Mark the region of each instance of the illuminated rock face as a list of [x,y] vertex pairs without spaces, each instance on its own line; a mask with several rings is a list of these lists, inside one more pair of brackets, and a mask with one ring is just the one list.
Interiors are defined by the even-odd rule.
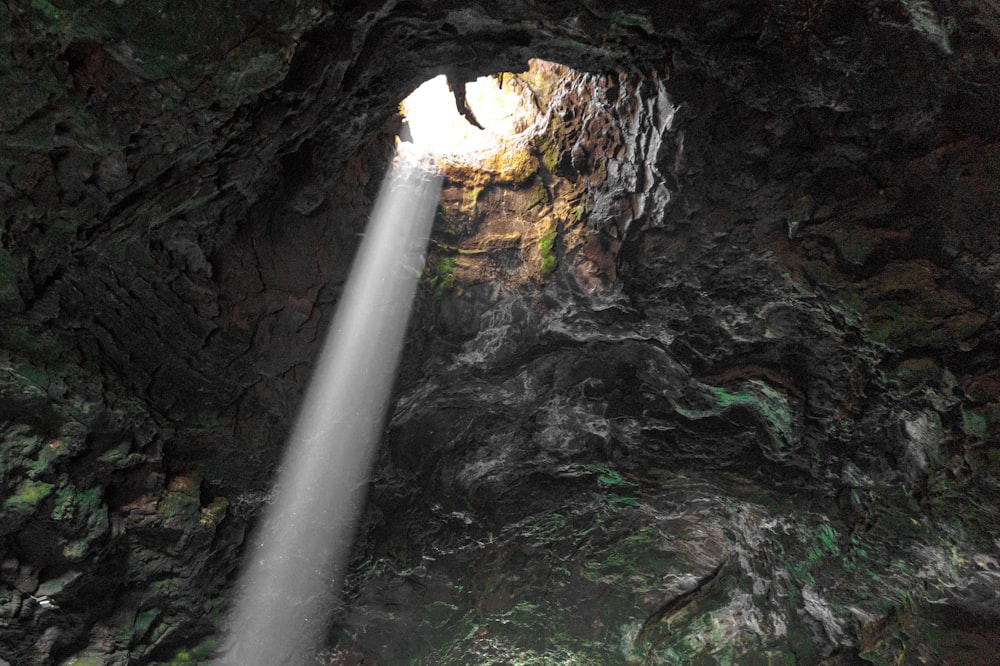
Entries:
[[684,663],[965,661],[996,653],[998,365],[998,20],[988,2],[748,3],[399,3],[393,8],[262,2],[214,15],[203,5],[108,4],[88,11],[39,2],[11,10],[1,73],[11,102],[1,112],[4,212],[0,233],[0,408],[4,493],[0,526],[0,657],[14,664],[193,662],[209,653],[247,530],[261,503],[392,146],[398,102],[424,80],[443,73],[457,80],[524,69],[530,57],[559,62],[577,72],[558,81],[525,79],[550,121],[518,169],[501,178],[456,171],[446,185],[393,410],[339,630],[329,637],[330,663]]

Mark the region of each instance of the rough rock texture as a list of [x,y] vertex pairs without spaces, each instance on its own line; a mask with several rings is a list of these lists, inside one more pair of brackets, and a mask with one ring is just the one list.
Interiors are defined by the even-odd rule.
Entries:
[[574,70],[549,87],[534,81],[550,129],[536,140],[533,170],[520,179],[451,182],[445,191],[400,383],[342,611],[322,658],[328,663],[988,663],[997,650],[1000,586],[998,306],[1000,302],[1000,13],[989,0],[758,2],[400,2],[106,3],[90,7],[38,0],[4,6],[0,74],[9,101],[0,112],[0,490],[0,658],[14,664],[195,663],[209,658],[248,526],[269,494],[268,483],[389,155],[399,101],[421,81],[444,71],[458,78],[525,69],[530,57],[556,61]]

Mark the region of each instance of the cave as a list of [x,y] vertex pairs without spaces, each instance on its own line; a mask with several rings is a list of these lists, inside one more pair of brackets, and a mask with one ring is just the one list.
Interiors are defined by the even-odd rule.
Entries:
[[531,112],[514,123],[509,144],[490,136],[471,157],[435,158],[442,186],[417,282],[402,352],[350,537],[344,574],[315,583],[335,598],[317,641],[287,663],[393,664],[995,664],[1000,634],[1000,14],[991,0],[659,0],[389,0],[222,3],[35,0],[4,6],[0,154],[0,666],[227,664],[226,626],[261,517],[276,500],[275,479],[380,189],[394,160],[420,142],[406,99],[428,80],[443,86],[465,132],[482,137],[499,123],[477,103],[478,86],[516,96]]

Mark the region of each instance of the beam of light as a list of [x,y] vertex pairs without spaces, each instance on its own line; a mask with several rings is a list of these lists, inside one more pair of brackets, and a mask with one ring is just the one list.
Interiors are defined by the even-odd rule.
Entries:
[[375,452],[381,440],[385,416],[428,238],[441,188],[440,176],[413,162],[398,159],[383,184],[321,356],[318,361],[287,449],[277,483],[276,501],[266,509],[260,530],[248,543],[248,562],[236,589],[237,598],[222,658],[214,663],[244,666],[275,666],[312,663],[336,607]]

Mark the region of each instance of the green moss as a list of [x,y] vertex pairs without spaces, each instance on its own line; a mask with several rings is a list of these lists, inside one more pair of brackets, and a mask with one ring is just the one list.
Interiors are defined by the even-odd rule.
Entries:
[[51,519],[70,524],[63,528],[83,537],[66,543],[63,547],[63,556],[72,561],[79,561],[85,557],[92,543],[106,533],[108,528],[108,520],[107,511],[103,503],[103,489],[98,487],[81,490],[65,481],[63,476],[62,485],[55,491]]
[[89,551],[93,539],[89,536],[68,543],[63,546],[63,555],[69,562],[78,562],[84,559]]
[[636,485],[633,483],[625,480],[618,471],[606,465],[586,465],[585,468],[589,472],[598,474],[597,481],[598,485],[603,488],[620,485]]
[[457,262],[455,256],[438,256],[431,259],[426,268],[424,274],[424,281],[432,288],[436,298],[442,297],[445,291],[451,289],[455,286],[456,278],[456,270]]
[[133,645],[137,643],[143,639],[155,621],[160,617],[161,613],[159,609],[151,608],[142,612],[137,615],[129,632],[131,635],[129,643]]
[[159,507],[160,512],[164,519],[169,520],[189,514],[196,503],[190,498],[186,496],[175,494],[169,494],[161,503]]
[[656,589],[664,574],[690,568],[677,560],[676,556],[663,551],[661,545],[669,541],[670,537],[654,526],[643,526],[615,541],[608,547],[595,553],[593,559],[587,562],[582,574],[585,579],[595,583],[607,584],[626,592],[647,589]]
[[43,445],[43,439],[31,430],[30,426],[23,424],[16,424],[5,429],[3,435],[0,439],[0,471],[5,476],[23,468],[29,460],[33,459]]
[[204,526],[210,526],[218,524],[225,516],[229,505],[229,501],[226,497],[220,496],[213,499],[211,503],[201,511],[200,524]]
[[503,612],[498,615],[497,619],[502,622],[519,628],[530,629],[546,624],[547,618],[542,606],[538,604],[527,601],[520,601],[508,610]]
[[129,442],[123,442],[117,446],[106,451],[97,458],[100,462],[109,464],[117,467],[127,460],[131,445]]
[[548,202],[548,193],[541,178],[540,177],[535,179],[535,198],[525,207],[527,212]]
[[789,452],[785,449],[793,444],[793,418],[786,396],[762,382],[753,380],[745,383],[746,392],[733,393],[719,387],[705,386],[713,398],[722,408],[741,405],[749,407],[761,415],[768,426],[769,433],[778,447],[778,454],[784,456]]
[[567,533],[571,530],[566,515],[555,512],[538,517],[532,517],[520,522],[505,526],[500,535],[506,539],[517,537],[528,541],[537,547],[543,547],[556,543],[565,539]]
[[54,463],[62,459],[70,456],[74,451],[75,447],[68,446],[63,440],[58,439],[51,441],[40,449],[36,458],[30,467],[27,472],[28,477],[34,479],[53,471],[53,467]]
[[436,217],[434,225],[436,230],[440,230],[450,235],[455,235],[454,220],[453,215],[447,206],[443,203],[439,203],[436,213]]
[[983,440],[987,439],[989,435],[988,430],[988,425],[986,417],[975,412],[963,409],[962,412],[962,430],[968,436]]
[[201,473],[197,471],[190,471],[174,477],[171,481],[166,495],[161,501],[158,507],[158,511],[165,522],[177,527],[193,522],[195,516],[200,516],[200,495]]
[[447,256],[445,257],[441,257],[438,263],[438,278],[444,283],[446,287],[451,287],[454,282],[454,277],[456,265],[456,258]]
[[5,500],[3,507],[4,513],[11,513],[25,515],[32,513],[40,503],[51,495],[54,488],[54,484],[30,480],[23,480],[13,495]]
[[205,658],[211,656],[214,652],[216,647],[217,641],[215,636],[207,636],[189,651],[195,658]]
[[823,523],[817,529],[815,537],[816,543],[821,550],[831,555],[835,555],[839,554],[838,533],[829,523]]
[[[18,383],[18,389],[25,394],[47,397],[53,393],[60,394],[66,391],[65,376],[68,370],[62,366],[53,367],[42,365],[35,365],[27,363],[21,363],[10,369],[13,377]],[[80,417],[83,413],[75,410],[74,415]]]
[[553,252],[553,248],[557,233],[557,229],[542,237],[539,243],[539,252],[541,256],[541,270],[543,274],[547,275],[552,273],[555,269],[558,262],[557,258]]
[[799,559],[790,566],[790,570],[800,582],[806,585],[816,584],[813,572],[817,564],[826,558],[840,555],[839,534],[829,523],[823,522],[815,530],[804,558]]
[[59,487],[55,493],[55,500],[51,515],[54,520],[64,521],[73,519],[79,516],[86,516],[101,508],[103,497],[103,490],[98,487],[81,491],[71,484]]
[[549,173],[553,173],[558,163],[560,155],[559,149],[559,145],[554,135],[557,131],[552,127],[550,131],[543,135],[538,145],[538,149],[542,157],[542,163]]
[[49,376],[46,372],[39,368],[28,364],[22,364],[17,366],[16,373],[28,383],[41,390],[49,383]]
[[463,194],[463,198],[462,209],[469,217],[474,218],[476,214],[476,209],[478,201],[478,198],[482,192],[482,186],[477,186],[466,190]]
[[621,510],[627,507],[637,507],[641,505],[639,498],[631,496],[625,496],[612,493],[608,493],[601,496],[601,500],[610,510],[615,511]]

